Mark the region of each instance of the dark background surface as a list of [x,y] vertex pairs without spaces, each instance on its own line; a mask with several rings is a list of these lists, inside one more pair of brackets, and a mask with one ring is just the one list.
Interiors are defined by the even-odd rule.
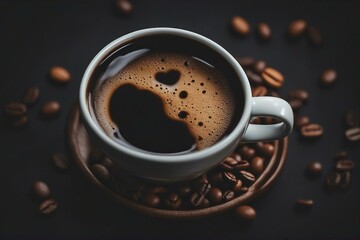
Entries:
[[[360,143],[348,144],[344,137],[343,115],[350,107],[360,113],[360,23],[359,6],[356,1],[214,1],[134,1],[134,14],[128,18],[123,18],[116,14],[111,1],[92,0],[70,1],[20,1],[0,1],[0,82],[0,107],[8,102],[20,100],[26,86],[37,85],[41,91],[39,102],[29,110],[29,125],[19,130],[10,129],[0,117],[0,178],[1,182],[0,211],[0,238],[57,237],[79,237],[90,238],[152,236],[188,238],[194,235],[198,238],[243,239],[254,238],[277,239],[360,239]],[[65,173],[57,172],[51,162],[51,155],[55,152],[66,152],[66,123],[71,106],[76,100],[81,77],[87,65],[99,50],[112,40],[134,30],[157,26],[179,27],[202,34],[217,42],[235,56],[252,56],[266,61],[285,75],[286,81],[280,92],[284,97],[287,91],[298,88],[307,89],[310,94],[310,101],[299,113],[309,115],[312,121],[324,125],[325,133],[321,139],[309,142],[301,140],[296,130],[290,137],[290,145],[286,164],[279,178],[269,192],[250,204],[257,210],[257,218],[250,225],[242,225],[229,214],[193,221],[168,221],[142,216],[117,205],[97,192],[74,166]],[[326,192],[322,186],[323,179],[333,166],[335,153],[345,149],[356,164],[350,188],[344,191]],[[304,18],[312,25],[318,27],[326,40],[321,48],[312,48],[305,38],[296,43],[288,43],[284,36],[288,23],[296,18]],[[230,35],[228,27],[229,21],[233,15],[240,15],[246,18],[252,26],[261,21],[268,22],[273,32],[273,39],[267,44],[258,42],[254,33],[243,39]],[[40,179],[48,183],[52,190],[54,198],[59,201],[59,209],[51,216],[43,217],[37,213],[38,203],[30,195],[32,181]],[[69,69],[72,74],[72,82],[65,86],[56,86],[47,80],[48,69],[54,65],[61,65]],[[42,104],[53,99],[62,103],[62,111],[59,117],[50,121],[39,118],[38,112]],[[335,85],[326,89],[320,87],[318,80],[321,70],[332,66],[338,71],[339,79]],[[314,160],[323,162],[324,172],[319,179],[311,180],[304,176],[304,170],[307,163]],[[315,202],[313,209],[305,213],[299,213],[292,208],[298,198],[312,198]]]

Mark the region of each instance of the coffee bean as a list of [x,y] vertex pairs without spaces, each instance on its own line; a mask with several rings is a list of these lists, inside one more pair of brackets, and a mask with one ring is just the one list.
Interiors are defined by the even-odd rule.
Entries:
[[22,98],[22,102],[27,105],[31,105],[35,103],[39,97],[40,93],[40,91],[38,87],[32,86],[34,87],[31,87],[27,88]]
[[305,125],[301,127],[300,131],[301,135],[305,138],[314,138],[319,137],[323,135],[323,129],[321,125],[315,123],[312,123]]
[[33,186],[33,190],[37,197],[39,197],[41,199],[45,199],[49,197],[50,197],[51,194],[50,189],[46,183],[38,180],[39,181],[34,181]]
[[145,205],[150,207],[157,208],[160,204],[160,197],[158,195],[154,194],[147,194],[142,200],[143,204],[145,204]]
[[250,26],[248,22],[242,17],[238,16],[234,16],[231,21],[231,26],[234,32],[242,36],[245,36],[249,34],[250,32]]
[[253,183],[256,179],[254,175],[251,173],[247,171],[242,170],[242,171],[239,172],[239,177],[244,181],[249,183]]
[[179,209],[181,206],[182,202],[178,194],[174,193],[171,193],[167,198],[165,202],[165,208],[175,210]]
[[290,91],[288,93],[288,99],[293,100],[298,100],[302,102],[307,102],[309,98],[309,96],[308,92],[302,89],[298,89]]
[[233,168],[235,171],[244,170],[248,169],[250,165],[248,161],[244,160],[240,160]]
[[197,208],[201,205],[205,198],[203,194],[197,192],[193,192],[190,197],[190,203],[193,207]]
[[310,41],[314,46],[319,46],[323,44],[323,39],[322,35],[317,27],[309,26],[308,29],[307,34]]
[[253,69],[256,73],[260,74],[264,71],[267,66],[266,62],[261,60],[257,61],[255,61],[253,65]]
[[259,142],[258,147],[259,151],[265,156],[267,157],[271,157],[274,153],[275,152],[275,148],[273,144],[271,143],[262,143],[260,144]]
[[177,192],[178,193],[180,197],[185,198],[189,196],[191,192],[191,187],[187,186],[182,186],[184,187],[179,188]]
[[289,104],[293,110],[293,111],[297,111],[298,110],[303,106],[303,102],[297,99],[292,99],[288,101]]
[[344,151],[339,151],[341,152],[337,152],[335,158],[337,160],[348,159],[348,152]]
[[288,27],[288,35],[293,38],[297,38],[303,35],[306,30],[307,26],[307,22],[303,19],[298,19],[291,22]]
[[56,167],[61,170],[66,170],[68,167],[68,161],[67,157],[63,154],[59,153],[55,153],[54,155],[53,153],[52,159],[55,166]]
[[226,163],[228,165],[232,167],[238,163],[238,162],[239,161],[234,158],[230,156],[226,158],[222,163]]
[[235,175],[230,172],[223,172],[222,174],[222,178],[225,183],[229,185],[227,186],[234,186],[235,182],[236,184],[236,180],[237,180]]
[[323,71],[320,77],[320,80],[323,85],[329,86],[333,84],[337,79],[337,74],[335,70],[333,69],[327,69]]
[[353,161],[345,159],[341,159],[336,162],[335,169],[338,171],[349,171],[353,170],[355,165]]
[[232,153],[228,156],[230,157],[236,160],[236,161],[240,161],[241,159],[241,155],[239,153],[235,152]]
[[344,171],[346,172],[342,172],[340,173],[341,179],[341,185],[340,183],[341,188],[345,189],[349,187],[351,180],[351,173],[348,171]]
[[12,102],[5,105],[5,112],[8,117],[17,117],[25,115],[27,112],[27,108],[25,104],[16,102]]
[[209,183],[204,183],[200,184],[200,185],[196,187],[197,192],[205,196],[210,190],[211,188],[211,184]]
[[200,205],[199,208],[206,208],[210,206],[210,201],[206,198],[204,198],[204,199]]
[[90,169],[93,174],[94,174],[97,179],[103,183],[107,183],[108,182],[110,178],[110,174],[107,168],[100,164],[93,164]]
[[12,118],[11,125],[15,128],[19,128],[25,125],[25,123],[26,125],[28,121],[28,117],[25,115],[17,117],[13,119]]
[[265,167],[264,158],[257,156],[255,157],[250,161],[250,165],[252,170],[255,175],[259,175],[264,171]]
[[312,161],[314,162],[309,162],[306,168],[306,171],[309,176],[319,176],[322,172],[323,171],[323,167],[321,163],[316,161]]
[[284,81],[285,80],[283,75],[277,70],[273,68],[269,67],[267,67],[262,73],[261,75],[263,79],[267,85],[274,88],[278,88],[282,86]]
[[241,156],[245,159],[252,159],[255,155],[256,153],[254,149],[246,145],[244,147],[243,145],[240,149],[240,152]]
[[313,207],[314,203],[315,202],[311,199],[300,199],[296,201],[295,206],[296,207],[303,210],[307,210]]
[[346,129],[345,135],[348,140],[353,142],[355,141],[359,141],[360,139],[360,127],[353,127],[355,128],[351,128],[347,130]]
[[223,187],[224,183],[223,179],[222,178],[222,172],[217,172],[215,173],[210,175],[210,179],[212,186],[221,187]]
[[296,126],[299,130],[302,126],[304,126],[310,123],[310,121],[309,117],[305,116],[296,116],[295,119],[295,124],[294,122],[295,128]]
[[239,189],[238,193],[241,194],[243,194],[247,192],[248,192],[248,188],[249,187],[243,186]]
[[261,85],[263,82],[263,80],[261,76],[253,71],[254,70],[246,69],[245,68],[245,72],[251,85]]
[[330,188],[336,188],[340,186],[341,181],[341,177],[340,173],[334,172],[330,172],[326,177],[325,182],[326,186]]
[[58,202],[56,200],[52,199],[45,199],[39,206],[39,210],[41,214],[47,215],[53,213],[58,207]]
[[209,192],[207,196],[212,204],[215,205],[219,204],[220,203],[221,203],[223,195],[221,190],[218,188],[212,188]]
[[250,206],[246,205],[243,205],[236,208],[235,209],[235,215],[241,220],[250,221],[255,219],[256,217],[256,213],[255,209]]
[[230,190],[226,190],[223,194],[222,198],[223,202],[227,202],[233,200],[235,198],[235,194],[234,192]]
[[257,25],[257,31],[258,35],[261,39],[266,41],[270,39],[272,34],[271,35],[271,30],[268,24],[262,22]]
[[250,67],[254,64],[255,60],[253,58],[249,57],[243,57],[241,58],[236,58],[236,59],[241,66],[245,68],[249,68]]
[[50,118],[54,117],[59,113],[61,108],[59,103],[56,101],[49,101],[42,106],[40,111],[42,116],[46,118]]
[[242,191],[243,184],[241,180],[239,179],[238,178],[235,184],[232,189],[236,194]]
[[69,82],[71,78],[69,71],[64,68],[60,66],[53,66],[50,70],[49,74],[50,74],[51,79],[55,82],[59,84],[64,84]]
[[266,87],[262,86],[256,86],[258,87],[254,87],[252,90],[252,96],[254,97],[261,96],[265,96],[267,94],[267,90]]
[[121,14],[126,15],[130,15],[133,11],[133,7],[132,3],[128,0],[116,0],[115,3],[118,10]]
[[359,126],[359,116],[356,112],[352,110],[348,110],[345,114],[345,123],[348,128],[351,128]]

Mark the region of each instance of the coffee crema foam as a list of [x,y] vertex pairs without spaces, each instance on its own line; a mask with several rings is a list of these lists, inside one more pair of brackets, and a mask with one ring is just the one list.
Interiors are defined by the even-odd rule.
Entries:
[[184,122],[193,136],[196,143],[196,148],[200,150],[210,146],[223,137],[232,121],[235,109],[235,99],[225,77],[212,66],[197,58],[177,53],[148,52],[128,64],[115,75],[98,83],[94,89],[92,98],[94,106],[96,118],[107,134],[111,136],[116,132],[118,128],[112,120],[109,107],[112,95],[117,89],[126,84],[130,84],[140,90],[147,90],[160,97],[163,103],[164,112],[168,118]]

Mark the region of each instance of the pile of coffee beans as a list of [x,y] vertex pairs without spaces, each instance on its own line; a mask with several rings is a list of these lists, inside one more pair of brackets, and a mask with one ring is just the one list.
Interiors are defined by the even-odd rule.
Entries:
[[344,151],[340,152],[338,152],[335,157],[335,163],[333,168],[327,175],[324,183],[327,188],[332,190],[341,189],[345,189],[349,187],[351,179],[351,171],[354,169],[355,165],[353,161],[349,159],[348,153]]

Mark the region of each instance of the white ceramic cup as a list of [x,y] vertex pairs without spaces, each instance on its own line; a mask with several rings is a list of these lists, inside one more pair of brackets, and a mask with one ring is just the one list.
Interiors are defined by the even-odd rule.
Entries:
[[[91,62],[87,68],[82,79],[79,98],[81,115],[85,126],[91,138],[104,152],[108,157],[122,168],[135,175],[146,179],[164,182],[171,182],[191,179],[200,175],[218,164],[231,153],[233,152],[240,142],[249,142],[266,141],[284,138],[291,133],[293,125],[293,113],[291,108],[287,102],[279,98],[273,97],[252,97],[251,90],[247,77],[239,63],[222,47],[208,38],[192,32],[184,30],[172,28],[149,28],[130,33],[115,40],[102,49]],[[242,86],[244,98],[244,107],[242,115],[231,132],[226,136],[208,148],[179,155],[169,155],[144,151],[135,147],[122,145],[118,143],[108,136],[91,114],[88,103],[88,87],[92,76],[96,68],[105,58],[125,44],[145,36],[155,36],[160,34],[164,34],[186,38],[196,41],[208,48],[219,53],[223,58],[234,70]],[[252,117],[263,116],[273,117],[279,119],[281,123],[266,125],[257,125],[248,123]]]

